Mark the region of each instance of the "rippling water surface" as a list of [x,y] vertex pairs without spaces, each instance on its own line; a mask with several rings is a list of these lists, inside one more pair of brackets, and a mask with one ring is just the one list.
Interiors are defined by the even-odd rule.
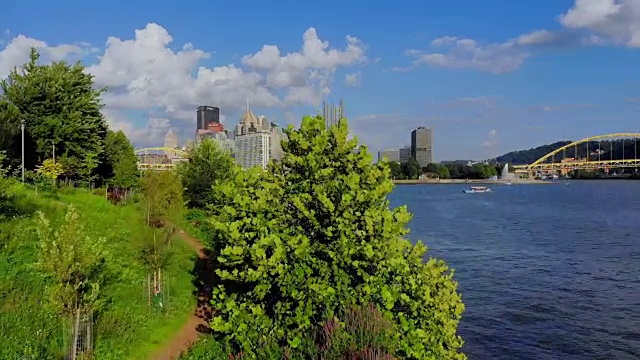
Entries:
[[466,309],[459,330],[465,341],[464,352],[473,359],[640,359],[640,181],[572,181],[570,185],[495,185],[491,194],[464,194],[462,185],[429,185],[397,186],[390,197],[393,206],[405,204],[414,215],[410,227],[412,240],[422,240],[430,247],[429,255],[443,259],[456,269],[456,276]]

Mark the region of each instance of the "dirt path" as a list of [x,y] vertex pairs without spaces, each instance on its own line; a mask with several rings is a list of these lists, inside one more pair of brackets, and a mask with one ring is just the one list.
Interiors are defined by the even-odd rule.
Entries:
[[182,230],[178,230],[178,233],[183,240],[198,253],[198,259],[195,264],[193,272],[195,276],[194,285],[196,289],[193,294],[197,296],[197,304],[196,309],[187,322],[167,345],[156,353],[151,359],[154,360],[167,360],[178,359],[181,353],[189,348],[192,343],[196,341],[201,334],[210,332],[209,323],[212,314],[210,305],[211,293],[211,288],[213,271],[208,260],[208,250],[197,240]]

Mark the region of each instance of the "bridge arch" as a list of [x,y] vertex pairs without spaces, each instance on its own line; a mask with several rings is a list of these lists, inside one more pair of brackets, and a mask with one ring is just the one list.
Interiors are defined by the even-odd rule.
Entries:
[[587,143],[593,141],[607,140],[612,139],[629,138],[633,138],[640,139],[640,133],[629,133],[623,132],[621,133],[615,133],[603,135],[594,136],[582,139],[563,146],[545,155],[534,162],[526,166],[526,168],[531,168],[542,163],[546,160],[559,153],[567,149],[572,148],[581,144]]
[[157,147],[151,147],[153,148],[148,148],[138,149],[134,150],[135,154],[139,154],[150,151],[162,151],[185,158],[189,157],[188,156],[188,153],[182,150],[173,148]]

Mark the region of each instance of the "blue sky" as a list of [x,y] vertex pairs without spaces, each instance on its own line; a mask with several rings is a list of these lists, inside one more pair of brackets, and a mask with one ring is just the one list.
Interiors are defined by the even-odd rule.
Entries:
[[56,2],[7,0],[0,15],[0,41],[0,76],[5,77],[8,69],[25,61],[30,46],[40,47],[44,60],[82,60],[99,83],[111,89],[105,97],[105,114],[114,128],[123,129],[138,146],[161,144],[162,136],[170,126],[184,139],[192,137],[195,120],[194,106],[201,104],[220,106],[227,127],[235,126],[248,97],[253,111],[281,124],[298,123],[301,116],[320,110],[320,100],[344,101],[352,132],[373,150],[408,145],[412,128],[419,126],[434,126],[435,158],[439,160],[489,158],[511,150],[526,148],[560,140],[624,131],[640,131],[636,116],[640,108],[640,0],[626,0],[416,1],[369,3],[327,1],[320,3],[293,1],[270,2],[166,1]]

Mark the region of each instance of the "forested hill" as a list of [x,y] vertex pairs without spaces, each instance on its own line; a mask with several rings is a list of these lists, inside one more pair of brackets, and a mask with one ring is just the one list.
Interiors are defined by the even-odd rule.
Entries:
[[499,163],[524,164],[529,164],[537,160],[541,157],[552,151],[557,149],[572,142],[569,141],[561,141],[555,143],[541,146],[533,148],[527,150],[523,150],[513,151],[497,157],[495,161]]

